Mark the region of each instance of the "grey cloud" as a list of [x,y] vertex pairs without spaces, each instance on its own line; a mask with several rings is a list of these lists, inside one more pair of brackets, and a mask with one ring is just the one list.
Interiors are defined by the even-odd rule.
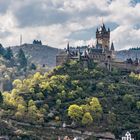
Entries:
[[11,35],[12,33],[8,31],[2,32],[0,30],[0,38],[2,39],[7,37]]
[[[77,40],[88,40],[92,38],[95,38],[95,34],[97,27],[93,27],[91,28],[84,29],[74,32],[73,32],[66,38]],[[110,30],[113,30],[119,26],[115,23],[111,22],[107,22],[106,25],[107,25],[106,28],[110,28]]]
[[26,5],[20,8],[18,12],[17,9],[15,9],[14,14],[17,19],[19,23],[20,28],[21,27],[30,26],[39,26],[55,24],[62,23],[66,22],[68,20],[69,14],[64,12],[65,11],[62,11],[55,7],[53,7],[51,3],[48,3],[47,7],[45,8],[47,9],[43,9],[42,4],[43,3],[31,3],[28,5]]
[[[67,11],[67,9],[64,10],[63,8],[64,8],[62,3],[59,3],[55,4],[50,1],[48,1],[44,2],[40,0],[40,2],[31,2],[26,5],[21,6],[18,10],[18,8],[13,10],[13,12],[15,16],[16,17],[20,27],[37,26],[49,25],[54,24],[62,24],[70,22],[73,20],[79,22],[90,16],[104,16],[109,14],[107,10],[104,10],[100,9],[94,5],[88,7],[82,11],[75,11],[71,12]],[[46,7],[44,10],[43,6],[47,6]]]
[[78,40],[88,40],[92,38],[95,38],[95,28],[88,28],[90,29],[86,29],[78,31],[71,33],[68,37],[69,39]]

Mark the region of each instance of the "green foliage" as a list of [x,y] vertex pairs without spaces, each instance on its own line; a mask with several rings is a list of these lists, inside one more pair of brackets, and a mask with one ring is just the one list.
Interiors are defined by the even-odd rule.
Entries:
[[37,68],[35,64],[33,63],[31,63],[30,68],[32,70],[36,70]]
[[[88,104],[79,106],[75,104],[74,105],[70,105],[68,109],[68,114],[73,120],[77,119],[75,120],[85,125],[88,125],[92,123],[93,121],[93,117],[95,117],[99,119],[102,112],[102,108],[100,103],[99,102],[98,98],[94,97],[90,99],[89,98]],[[83,115],[84,113],[84,117]]]
[[8,47],[5,52],[5,53],[4,57],[9,60],[11,60],[13,57],[13,53],[11,48],[9,47]]
[[0,93],[0,105],[3,104],[3,98],[1,90]]
[[116,121],[116,114],[110,111],[109,110],[108,119],[107,118],[108,122],[111,126],[114,125],[115,125]]
[[108,86],[108,90],[111,92],[115,92],[113,91],[117,88],[113,85],[115,84],[111,84]]
[[131,72],[130,76],[129,74],[130,81],[131,81],[135,84],[136,84],[140,85],[140,74],[136,74],[133,72]]
[[5,50],[3,46],[2,45],[1,43],[0,45],[0,53],[3,57],[5,54]]
[[96,64],[93,69],[89,69],[82,67],[82,64],[78,62],[73,62],[68,63],[63,66],[56,67],[55,69],[44,74],[41,72],[37,72],[33,75],[28,77],[23,80],[17,79],[13,81],[13,89],[9,93],[4,91],[3,96],[3,108],[9,111],[12,117],[19,120],[23,122],[26,121],[35,124],[43,124],[49,122],[61,123],[61,121],[69,124],[73,121],[76,122],[77,126],[84,125],[88,127],[90,126],[93,130],[98,129],[102,131],[108,131],[115,132],[115,134],[119,134],[120,130],[131,129],[135,129],[139,128],[139,105],[139,75],[134,73],[129,74],[127,73],[122,73],[117,69],[118,72],[110,72],[105,69],[101,68]]
[[140,109],[140,101],[137,101],[136,106],[139,111]]
[[97,85],[97,89],[102,90],[104,89],[104,83],[102,82],[98,82],[100,83],[97,83],[96,87]]
[[83,117],[82,120],[82,124],[85,125],[89,125],[93,123],[93,119],[90,113],[88,112],[86,112]]
[[73,105],[71,105],[68,109],[68,114],[73,120],[77,121],[81,119],[83,115],[83,111],[81,107],[75,104]]
[[125,94],[123,98],[124,105],[125,103],[128,107],[130,109],[135,101],[135,97],[134,99],[133,95],[127,94]]
[[102,112],[102,108],[100,103],[98,99],[99,98],[93,97],[90,102],[89,105],[90,103],[90,110],[94,112]]
[[24,51],[20,48],[17,55],[17,61],[19,64],[20,69],[21,68],[25,68],[27,65],[27,58],[25,56]]
[[59,99],[57,99],[56,104],[58,107],[62,104],[61,100]]
[[36,94],[38,100],[44,100],[45,98],[42,92],[40,92]]

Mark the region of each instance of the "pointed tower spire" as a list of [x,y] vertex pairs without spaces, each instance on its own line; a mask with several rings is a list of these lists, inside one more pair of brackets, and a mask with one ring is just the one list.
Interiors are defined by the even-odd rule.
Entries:
[[108,32],[110,32],[110,28],[108,28]]
[[111,46],[111,51],[115,51],[114,44],[112,41]]
[[69,55],[70,50],[69,41],[67,44],[67,52]]
[[80,48],[79,46],[78,53],[78,59],[80,62],[81,58]]
[[97,27],[96,33],[99,33],[99,31]]
[[102,31],[106,31],[106,28],[104,22],[102,26]]

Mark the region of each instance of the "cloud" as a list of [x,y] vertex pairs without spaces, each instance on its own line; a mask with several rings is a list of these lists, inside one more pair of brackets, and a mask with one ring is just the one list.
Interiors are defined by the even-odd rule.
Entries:
[[[16,4],[13,8],[11,5],[11,10],[12,10],[19,23],[20,28],[21,27],[32,26],[40,26],[56,24],[63,24],[69,22],[67,21],[71,22],[75,21],[78,22],[81,20],[85,19],[90,16],[92,16],[107,15],[108,13],[107,8],[104,6],[108,3],[99,2],[91,0],[87,0],[86,3],[81,0],[76,1],[72,0],[66,0],[68,1],[62,0],[58,1],[54,0],[50,1],[51,0],[33,0],[35,1],[31,0],[29,1],[25,0],[24,3],[20,3]],[[99,5],[99,3],[102,7],[101,9]]]
[[30,43],[35,39],[40,39],[45,44],[50,45],[54,47],[64,48],[69,40],[70,44],[75,46],[79,45],[92,44],[91,42],[95,42],[95,31],[97,26],[101,26],[102,16],[106,26],[111,28],[111,41],[114,41],[115,46],[117,49],[121,49],[139,45],[140,35],[140,24],[138,19],[140,19],[140,14],[139,10],[140,8],[140,4],[138,0],[100,0],[85,0],[87,1],[79,0],[19,0],[0,0],[0,41],[6,46],[16,45],[19,44],[19,37],[21,33],[23,36],[23,42]]
[[67,13],[63,11],[57,7],[57,8],[53,5],[49,3],[49,4],[42,1],[34,1],[36,2],[29,3],[20,7],[20,9],[18,8],[13,11],[15,16],[17,19],[20,27],[38,26],[41,26],[54,24],[63,23],[67,21],[69,16],[68,13]]
[[0,0],[0,14],[2,14],[6,13],[6,12],[8,9],[11,2],[10,0]]
[[132,27],[132,26],[127,25],[123,25],[121,26],[120,26],[114,30],[111,34],[111,40],[114,41],[115,45],[116,45],[118,50],[127,49],[132,47],[136,47],[140,46],[140,41],[139,43],[140,37],[140,29],[137,30]]

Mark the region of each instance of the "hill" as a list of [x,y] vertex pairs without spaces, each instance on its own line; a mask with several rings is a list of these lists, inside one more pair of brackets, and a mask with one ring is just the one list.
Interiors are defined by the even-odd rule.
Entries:
[[[54,68],[56,65],[56,55],[61,51],[60,49],[51,47],[46,45],[36,44],[24,44],[20,46],[14,46],[10,48],[12,49],[14,53],[17,53],[20,48],[22,48],[26,55],[27,56],[29,57],[32,62],[38,65],[44,65],[44,64],[50,67]],[[129,58],[135,59],[137,56],[140,60],[140,50],[136,49],[128,49],[130,50],[125,50],[117,51],[115,52],[115,56],[117,60],[124,61]]]
[[17,53],[20,48],[22,48],[24,52],[26,55],[27,56],[31,59],[29,60],[36,64],[39,65],[46,65],[50,67],[55,67],[56,65],[56,56],[59,51],[59,49],[51,47],[46,45],[34,44],[24,44],[20,46],[14,46],[10,48],[12,49],[14,53]]
[[[103,133],[110,132],[116,136],[116,139],[121,137],[124,132],[129,131],[133,133],[136,139],[140,139],[140,117],[139,113],[140,109],[140,100],[139,89],[140,81],[139,74],[130,73],[126,73],[119,69],[114,68],[111,72],[106,69],[101,67],[97,64],[93,62],[90,63],[90,67],[83,67],[83,63],[74,61],[70,61],[72,62],[57,67],[51,71],[43,75],[38,72],[32,76],[23,80],[16,79],[13,83],[14,87],[11,92],[4,92],[1,98],[1,107],[3,110],[1,117],[8,120],[15,120],[15,126],[18,126],[18,129],[22,129],[26,134],[30,133],[30,137],[36,133],[36,129],[38,129],[38,136],[45,139],[45,135],[47,134],[47,136],[55,139],[59,136],[67,135],[72,136],[76,135],[81,136],[81,133],[87,136],[95,136],[96,138],[102,135],[103,138],[108,135],[103,136]],[[70,131],[62,128],[65,121],[66,126],[70,128]],[[54,130],[50,131],[48,130],[49,128]]]
[[131,59],[135,60],[137,56],[138,59],[140,59],[140,50],[136,49],[128,49],[130,50],[126,50],[116,51],[116,58],[123,61],[129,58],[133,58]]

